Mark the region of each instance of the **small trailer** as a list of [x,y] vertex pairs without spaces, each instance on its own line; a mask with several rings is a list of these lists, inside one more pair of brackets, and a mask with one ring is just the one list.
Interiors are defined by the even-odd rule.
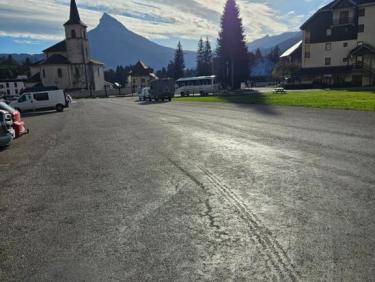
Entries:
[[159,79],[151,82],[149,100],[162,101],[166,100],[171,101],[171,100],[174,96],[175,90],[175,81],[172,79]]

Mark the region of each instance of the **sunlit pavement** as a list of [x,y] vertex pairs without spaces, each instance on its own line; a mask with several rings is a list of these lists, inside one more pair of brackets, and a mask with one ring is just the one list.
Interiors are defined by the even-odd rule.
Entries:
[[375,190],[375,113],[281,107],[246,106],[225,104],[185,103],[139,103],[133,98],[80,100],[64,113],[33,114],[24,118],[31,132],[0,153],[0,281],[260,281],[371,281],[375,275]]

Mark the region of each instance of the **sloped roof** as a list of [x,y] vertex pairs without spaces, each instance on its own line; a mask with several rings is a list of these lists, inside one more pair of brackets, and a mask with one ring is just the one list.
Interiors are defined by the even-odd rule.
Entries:
[[57,54],[52,56],[47,59],[46,60],[43,64],[44,65],[48,65],[52,64],[54,65],[67,64],[71,64],[71,63],[66,57]]
[[375,48],[369,44],[365,43],[363,43],[355,48],[350,52],[350,56],[360,55],[371,54],[375,54]]
[[44,53],[53,52],[66,52],[67,48],[66,47],[66,41],[64,40],[60,42],[59,42],[56,44],[48,48],[43,51]]
[[153,71],[150,68],[141,61],[138,61],[136,65],[132,68],[132,75],[135,76],[139,76],[148,75]]
[[301,47],[303,41],[302,40],[298,42],[283,53],[280,57],[281,58],[287,57],[291,55],[297,50]]
[[360,5],[364,4],[373,3],[375,4],[375,0],[334,0],[321,8],[310,17],[301,27],[302,30],[305,29],[305,28],[316,15],[322,12],[325,12],[330,11],[341,2],[343,1],[347,1],[349,4],[356,5]]
[[80,17],[76,3],[76,1],[75,0],[71,0],[70,7],[70,16],[69,20],[63,25],[73,25],[77,24],[81,25],[86,26],[81,20]]
[[89,63],[99,65],[104,65],[104,63],[91,59],[90,59]]
[[40,72],[37,73],[29,78],[27,81],[28,82],[41,82]]

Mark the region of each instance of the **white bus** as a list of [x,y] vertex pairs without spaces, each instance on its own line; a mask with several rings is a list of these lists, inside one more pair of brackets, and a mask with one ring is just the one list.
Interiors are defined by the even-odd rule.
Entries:
[[176,96],[182,96],[182,97],[196,94],[200,94],[202,96],[208,96],[208,94],[218,92],[219,90],[219,84],[216,79],[216,78],[215,74],[211,76],[193,77],[187,78],[183,78],[179,79],[176,81],[177,87],[175,93]]

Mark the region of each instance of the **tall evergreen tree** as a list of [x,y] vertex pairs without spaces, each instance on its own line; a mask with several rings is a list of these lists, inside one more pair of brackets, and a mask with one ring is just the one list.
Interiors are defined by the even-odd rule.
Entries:
[[184,55],[182,47],[181,42],[179,42],[177,48],[173,64],[174,68],[174,79],[176,80],[180,78],[184,77],[185,63],[184,59]]
[[202,38],[201,37],[198,43],[197,60],[197,74],[198,76],[202,76],[205,75],[204,65],[205,63],[205,48],[204,43]]
[[255,57],[257,61],[263,60],[263,55],[260,49],[258,47],[256,50]]
[[204,50],[204,70],[203,75],[210,75],[212,74],[213,66],[213,56],[210,42],[208,38],[206,38]]
[[222,82],[223,86],[229,86],[235,89],[239,88],[241,83],[247,80],[249,75],[248,58],[248,52],[245,40],[244,30],[240,16],[240,12],[235,0],[227,0],[221,20],[221,30],[219,34],[218,42],[217,55],[219,59],[219,67],[216,71],[219,79]]

